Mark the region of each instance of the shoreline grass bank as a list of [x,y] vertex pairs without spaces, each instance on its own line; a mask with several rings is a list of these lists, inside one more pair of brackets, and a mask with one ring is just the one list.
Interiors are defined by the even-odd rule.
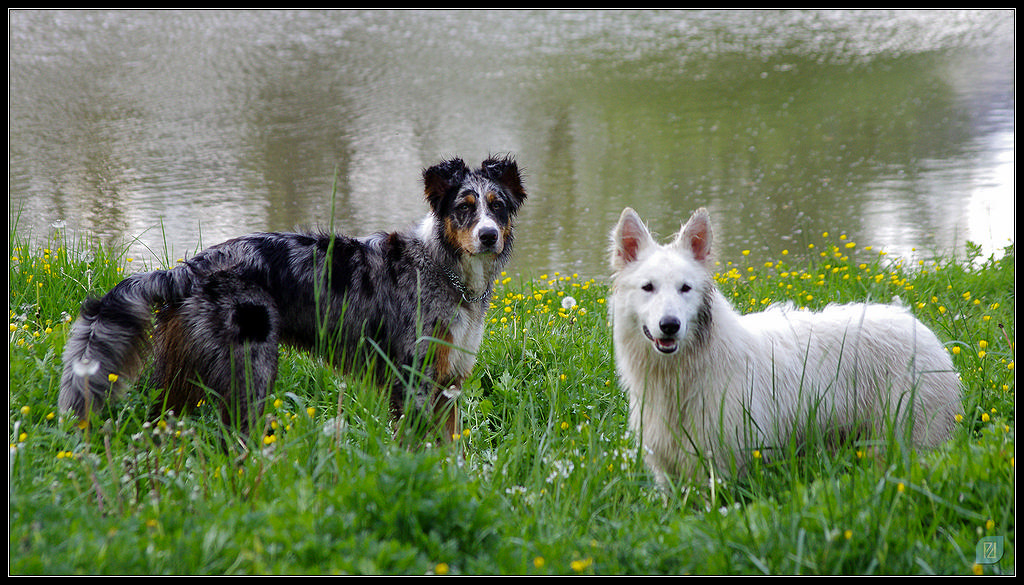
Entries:
[[[662,493],[644,468],[635,439],[626,431],[626,401],[615,380],[604,283],[556,273],[499,279],[476,371],[464,388],[464,432],[452,448],[405,449],[394,443],[384,401],[359,379],[341,378],[314,358],[285,349],[264,432],[245,453],[223,451],[214,413],[149,420],[146,400],[129,397],[111,410],[105,423],[82,430],[55,412],[61,352],[69,321],[86,294],[104,292],[135,267],[123,253],[54,238],[38,244],[9,234],[9,572],[15,574],[1015,574],[1015,259],[1013,246],[987,260],[970,246],[964,256],[898,260],[839,235],[822,234],[808,255],[781,251],[774,257],[721,259],[718,284],[742,313],[779,301],[813,309],[829,302],[899,299],[938,334],[952,355],[966,388],[965,415],[952,439],[937,450],[885,449],[851,443],[830,451],[811,446],[791,459],[755,466],[749,476],[731,483],[698,478],[691,489]],[[1002,536],[999,562],[977,562],[978,545]]]

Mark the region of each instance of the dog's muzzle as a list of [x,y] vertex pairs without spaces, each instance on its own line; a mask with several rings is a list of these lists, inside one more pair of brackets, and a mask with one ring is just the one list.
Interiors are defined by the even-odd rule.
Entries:
[[668,316],[662,318],[659,322],[659,333],[662,335],[656,338],[645,324],[643,327],[643,332],[653,343],[656,349],[660,352],[666,354],[674,353],[678,349],[679,345],[676,336],[682,326],[679,319],[675,317]]
[[476,249],[473,254],[482,254],[491,253],[495,254],[500,253],[503,245],[500,232],[497,227],[487,226],[483,226],[478,229],[476,233]]
[[497,251],[496,249],[499,239],[499,233],[496,228],[489,227],[480,229],[478,236],[480,244],[481,251]]

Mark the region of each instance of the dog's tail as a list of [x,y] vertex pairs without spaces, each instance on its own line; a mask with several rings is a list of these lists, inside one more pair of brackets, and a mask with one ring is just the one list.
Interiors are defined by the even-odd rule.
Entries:
[[74,324],[63,353],[63,367],[58,404],[61,411],[70,412],[85,420],[90,412],[101,408],[105,401],[124,387],[126,382],[135,377],[143,364],[151,333],[154,307],[184,298],[191,287],[191,271],[184,265],[171,270],[163,270],[133,275],[122,281],[103,297],[87,299],[82,305],[79,317]]

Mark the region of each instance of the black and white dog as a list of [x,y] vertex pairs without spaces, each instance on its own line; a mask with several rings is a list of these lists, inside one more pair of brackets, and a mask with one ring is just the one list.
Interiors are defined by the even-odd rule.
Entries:
[[203,400],[218,403],[224,420],[248,434],[258,421],[277,374],[279,343],[314,351],[346,371],[366,370],[389,392],[391,410],[396,419],[413,414],[448,438],[458,431],[456,400],[462,383],[471,372],[482,336],[495,278],[512,254],[514,216],[526,197],[517,163],[510,157],[490,157],[473,171],[457,157],[424,170],[425,196],[431,210],[418,228],[357,238],[331,234],[259,233],[240,237],[206,249],[173,268],[131,275],[101,298],[84,301],[64,351],[59,407],[85,419],[140,373],[151,343],[155,356],[152,380],[163,390],[163,407],[179,413]]

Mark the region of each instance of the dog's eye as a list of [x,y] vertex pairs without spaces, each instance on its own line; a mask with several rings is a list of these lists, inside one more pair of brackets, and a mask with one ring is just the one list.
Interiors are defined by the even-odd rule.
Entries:
[[456,212],[469,212],[473,210],[474,206],[473,202],[463,201],[456,206]]
[[652,283],[648,282],[641,286],[641,290],[642,290],[646,292],[653,292],[655,287]]
[[495,211],[500,211],[505,208],[505,204],[503,200],[495,198],[490,204],[491,208]]
[[685,293],[691,290],[691,286],[687,284],[683,284],[679,289],[681,293]]

